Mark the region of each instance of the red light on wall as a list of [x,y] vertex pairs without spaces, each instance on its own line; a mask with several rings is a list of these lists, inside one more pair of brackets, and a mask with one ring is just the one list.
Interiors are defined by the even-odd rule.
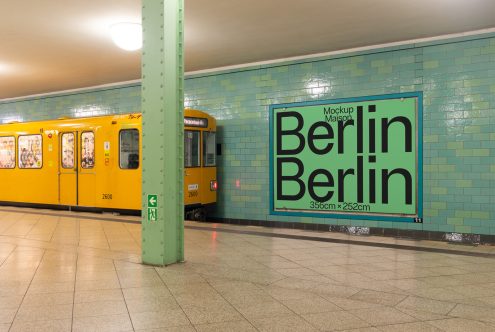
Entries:
[[210,183],[210,190],[213,191],[217,191],[218,185],[217,181],[216,180],[212,180]]
[[236,179],[235,184],[237,188],[240,188],[240,180],[238,179]]

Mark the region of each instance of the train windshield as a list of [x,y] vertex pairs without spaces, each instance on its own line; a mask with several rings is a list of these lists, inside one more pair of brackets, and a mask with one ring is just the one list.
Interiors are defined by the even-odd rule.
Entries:
[[200,131],[195,131],[185,130],[184,135],[184,167],[200,167]]
[[216,166],[216,133],[214,132],[205,132],[207,131],[203,132],[203,158],[204,166],[207,167]]

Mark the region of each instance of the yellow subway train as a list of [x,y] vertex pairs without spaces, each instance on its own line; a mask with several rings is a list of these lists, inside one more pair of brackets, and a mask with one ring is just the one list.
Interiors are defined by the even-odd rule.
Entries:
[[[141,210],[141,169],[142,163],[141,114],[119,115],[7,124],[0,125],[0,204],[7,205],[33,206],[87,210],[114,211],[135,213]],[[216,120],[202,111],[188,109],[184,110],[184,201],[188,219],[203,220],[206,207],[215,203],[217,186],[216,171]]]

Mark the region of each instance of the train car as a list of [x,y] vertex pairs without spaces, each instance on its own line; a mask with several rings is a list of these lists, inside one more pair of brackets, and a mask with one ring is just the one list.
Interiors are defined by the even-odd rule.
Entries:
[[[120,115],[83,118],[60,119],[51,121],[16,123],[0,125],[0,205],[10,205],[89,210],[116,211],[134,214],[141,211],[141,121],[141,113]],[[216,120],[202,111],[186,109],[184,121],[184,152],[185,170],[184,191],[185,207],[188,218],[198,220],[204,218],[204,212],[206,207],[215,203],[217,186],[216,171]]]

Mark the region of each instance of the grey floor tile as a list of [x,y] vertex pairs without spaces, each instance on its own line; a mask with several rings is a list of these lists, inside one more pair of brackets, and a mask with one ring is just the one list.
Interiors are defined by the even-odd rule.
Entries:
[[338,285],[330,284],[320,284],[313,288],[311,291],[321,296],[326,297],[330,296],[331,297],[336,297],[347,298],[359,292],[361,289],[354,287]]
[[339,311],[335,312],[329,312],[313,314],[306,314],[301,316],[315,327],[320,330],[326,331],[347,330],[355,329],[359,328],[370,327],[370,324],[347,312],[343,311]]
[[102,280],[77,280],[75,286],[75,290],[78,291],[98,290],[115,289],[120,289],[121,287],[119,282],[118,279],[104,279]]
[[220,293],[222,298],[223,298],[230,303],[237,306],[247,306],[257,304],[264,302],[272,302],[274,301],[273,297],[269,294],[261,290],[254,291],[249,289],[245,290],[241,288],[234,291]]
[[164,311],[172,309],[179,309],[179,306],[176,300],[172,297],[154,297],[147,299],[143,298],[131,299],[126,301],[127,308],[130,313],[149,312],[158,311]]
[[495,296],[492,296],[488,297],[482,297],[474,299],[477,300],[477,303],[481,303],[481,305],[487,305],[493,307],[495,307]]
[[18,308],[23,300],[23,296],[21,295],[15,295],[13,296],[6,296],[0,297],[0,309],[17,308]]
[[193,325],[184,325],[182,326],[176,326],[167,328],[147,329],[143,329],[135,330],[133,331],[140,332],[195,332],[197,331]]
[[430,287],[428,283],[413,278],[413,275],[409,274],[408,273],[407,278],[392,280],[388,280],[387,283],[391,285],[393,287],[403,290],[409,290],[412,292],[417,289]]
[[153,275],[155,276],[149,276],[145,277],[141,276],[131,277],[119,277],[120,283],[120,284],[123,288],[142,287],[151,287],[162,286],[163,282],[157,274]]
[[378,328],[374,327],[363,327],[365,328],[360,328],[348,330],[342,330],[339,332],[381,332]]
[[410,316],[415,318],[420,321],[432,320],[443,319],[447,319],[451,316],[435,314],[427,311],[417,310],[406,308],[404,308],[396,307],[396,309]]
[[13,319],[14,321],[14,316],[15,316],[18,309],[16,308],[2,308],[4,309],[0,309],[0,323],[12,323]]
[[418,321],[413,317],[408,315],[396,309],[387,307],[382,307],[380,308],[376,308],[355,310],[349,311],[354,315],[374,326],[383,325],[388,325],[404,323],[413,322]]
[[[107,263],[102,263],[87,261],[76,264],[78,265],[77,266],[77,272],[81,274],[87,273],[91,275],[96,275],[101,272],[108,272],[115,271],[115,267],[113,264]],[[105,274],[102,275],[106,276]]]
[[171,269],[157,269],[157,272],[162,280],[167,285],[183,284],[200,283],[205,282],[205,279],[199,274],[192,272],[186,271],[188,272],[169,270]]
[[42,294],[34,293],[29,293],[24,297],[23,302],[23,306],[47,306],[65,304],[73,304],[73,292],[63,292],[61,293],[40,293]]
[[49,305],[37,306],[29,306],[21,305],[15,319],[16,321],[25,322],[32,321],[53,320],[57,320],[70,319],[72,316],[72,311],[73,307],[72,303],[68,304]]
[[306,276],[319,275],[319,273],[310,269],[305,268],[301,267],[298,267],[294,268],[285,268],[283,269],[279,268],[274,270],[285,276],[296,277],[302,276]]
[[371,290],[363,290],[349,297],[349,299],[365,302],[369,302],[389,306],[393,306],[399,303],[405,299],[408,295],[396,294],[392,293],[375,291]]
[[135,329],[146,329],[168,327],[180,326],[185,325],[190,325],[189,321],[184,313],[181,309],[172,309],[174,310],[169,310],[153,312],[131,313],[131,317],[133,325]]
[[448,314],[455,306],[457,304],[450,302],[440,301],[418,297],[411,296],[406,299],[397,305],[397,308],[409,309],[425,311],[437,314],[444,315]]
[[53,320],[31,321],[17,321],[12,325],[11,332],[66,332],[64,331],[70,332],[71,328],[72,320],[70,319],[65,319],[61,320]]
[[434,300],[452,302],[458,302],[458,300],[466,299],[467,297],[453,290],[449,290],[445,288],[441,287],[426,287],[424,288],[420,288],[412,290],[408,290],[409,294],[414,296],[432,299]]
[[110,289],[108,290],[99,290],[79,291],[75,291],[74,302],[75,303],[98,302],[103,301],[123,301],[124,299],[121,289]]
[[268,286],[261,288],[267,293],[274,298],[280,301],[287,300],[295,300],[304,298],[308,296],[308,292],[303,290],[296,290],[273,286]]
[[330,297],[326,297],[324,298],[341,308],[345,310],[359,309],[374,308],[381,307],[381,305],[373,303],[374,302],[366,302],[354,300],[346,298]]
[[240,313],[233,307],[226,303],[222,305],[212,306],[182,306],[183,310],[192,324],[196,325],[201,324],[224,322],[233,321],[238,321],[243,319]]
[[282,303],[297,314],[319,313],[324,312],[333,311],[337,311],[342,310],[340,307],[325,299],[314,295],[309,294],[304,298],[299,299],[283,300],[281,301]]
[[466,331],[473,332],[491,332],[495,331],[495,326],[486,323],[473,320],[464,319],[460,318],[451,318],[453,319],[438,320],[430,321],[426,322],[444,331],[462,332]]
[[396,324],[394,325],[381,326],[380,325],[379,330],[385,332],[440,332],[444,331],[432,325],[428,324],[428,322],[415,322],[413,323]]
[[103,316],[83,317],[75,317],[73,321],[72,330],[74,332],[83,332],[92,331],[105,332],[132,331],[133,329],[131,322],[129,318],[128,314],[122,314],[120,315]]
[[41,282],[30,286],[28,290],[27,294],[39,294],[54,293],[69,292],[73,292],[74,290],[74,282],[72,281],[70,282],[45,282],[41,283]]
[[2,284],[0,284],[0,297],[22,296],[26,293],[26,291],[28,288],[28,284],[24,285],[12,286],[4,286],[2,281]]
[[123,314],[127,314],[127,308],[125,303],[122,299],[121,301],[108,301],[92,302],[76,303],[74,304],[73,317],[79,317],[102,316],[107,316]]
[[495,288],[490,288],[483,286],[487,284],[473,285],[465,285],[459,286],[447,287],[448,292],[449,291],[454,291],[469,298],[488,296],[495,296]]
[[[180,306],[195,306],[193,305],[202,306],[221,306],[227,303],[226,299],[219,294],[215,292],[206,296],[203,294],[196,296],[193,294],[183,294],[174,296],[177,302],[178,302]],[[236,303],[232,303],[233,305],[237,305]],[[258,303],[260,302],[255,302]]]
[[44,273],[37,272],[31,283],[33,285],[35,285],[39,283],[56,283],[69,282],[73,283],[75,280],[75,275],[72,273],[56,273],[56,274],[51,271],[47,271],[49,272],[42,272]]
[[294,332],[299,331],[312,331],[316,332],[318,330],[306,321],[300,317],[292,314],[293,315],[286,315],[270,317],[250,319],[251,323],[260,331],[273,331],[277,332],[294,331]]
[[252,324],[245,320],[240,321],[226,322],[206,324],[196,325],[195,327],[198,332],[253,332],[257,331]]
[[243,305],[234,305],[239,312],[245,317],[249,320],[255,318],[260,318],[269,317],[287,314],[292,314],[291,310],[290,310],[285,306],[281,303],[274,300],[269,302],[260,302],[255,304]]
[[116,271],[114,270],[106,270],[102,271],[96,270],[80,270],[79,267],[77,271],[76,277],[75,279],[79,282],[83,281],[100,280],[112,280],[116,281],[118,280],[118,276]]
[[145,299],[161,297],[172,297],[172,295],[167,287],[163,286],[149,287],[127,288],[123,288],[122,291],[124,295],[125,300],[140,299]]
[[466,305],[462,304],[458,304],[449,314],[449,316],[481,321],[486,322],[495,322],[495,309],[477,306]]

